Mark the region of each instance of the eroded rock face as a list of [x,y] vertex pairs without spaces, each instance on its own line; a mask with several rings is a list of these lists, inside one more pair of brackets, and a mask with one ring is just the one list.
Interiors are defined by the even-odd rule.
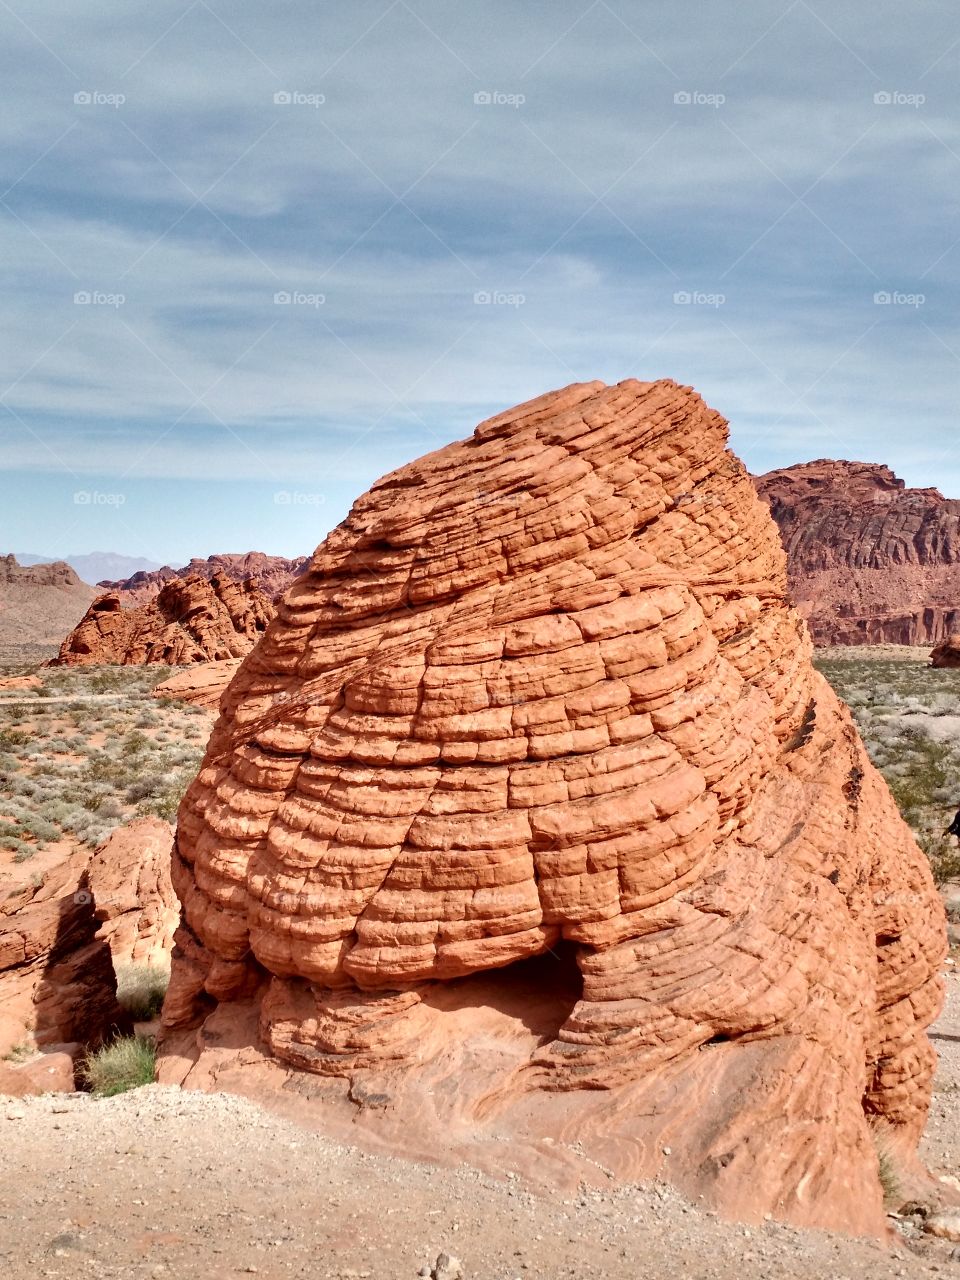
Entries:
[[227,691],[201,772],[180,808],[173,881],[185,909],[165,1012],[169,1054],[188,1085],[231,1081],[219,1043],[240,1036],[242,1009],[256,1013],[265,1062],[352,1081],[350,1097],[386,1109],[382,1125],[403,1144],[494,1126],[531,1144],[559,1134],[623,1177],[662,1175],[728,1211],[882,1231],[883,1215],[872,1123],[910,1154],[925,1121],[934,1056],[924,1030],[940,1007],[945,918],[927,866],[863,748],[849,714],[811,665],[808,631],[788,602],[785,563],[775,528],[740,462],[726,449],[726,422],[685,386],[632,382],[575,384],[481,423],[473,435],[381,479],[322,545]]
[[260,552],[250,552],[241,554],[219,554],[203,559],[194,556],[187,565],[177,569],[167,566],[151,571],[140,571],[128,578],[114,581],[106,580],[97,583],[101,589],[120,598],[122,607],[127,608],[153,600],[166,583],[178,578],[204,577],[208,579],[223,578],[238,582],[252,582],[271,599],[276,599],[285,591],[307,563],[308,557],[289,559]]
[[768,473],[756,479],[757,489],[777,522],[788,558],[790,586],[795,601],[819,644],[935,644],[960,628],[960,501],[946,499],[936,488],[910,489],[885,466],[841,461],[821,460]]
[[165,663],[172,666],[242,657],[252,649],[276,611],[272,599],[251,581],[239,582],[227,578],[198,576],[185,579],[175,578],[166,583],[152,601],[126,609],[118,593],[107,593],[94,600],[81,622],[64,641],[52,665]]
[[118,828],[95,849],[76,847],[41,875],[27,875],[0,900],[0,1061],[15,1050],[27,1054],[21,1065],[16,1052],[6,1071],[0,1062],[0,1093],[59,1088],[49,1078],[47,1064],[28,1057],[37,1049],[48,1055],[59,1046],[95,1045],[125,1021],[117,1002],[116,967],[128,964],[158,964],[166,968],[180,909],[170,881],[169,860],[172,826],[158,818],[148,816]]
[[80,619],[96,592],[83,582],[66,562],[20,566],[13,555],[0,555],[0,643],[16,645],[28,644],[45,645],[58,644],[67,630]]
[[960,633],[953,633],[944,641],[935,647],[931,654],[930,666],[937,668],[960,668]]
[[240,659],[232,659],[194,665],[178,672],[154,687],[152,695],[160,700],[170,699],[200,706],[213,710],[217,709],[221,698],[232,679],[240,663]]

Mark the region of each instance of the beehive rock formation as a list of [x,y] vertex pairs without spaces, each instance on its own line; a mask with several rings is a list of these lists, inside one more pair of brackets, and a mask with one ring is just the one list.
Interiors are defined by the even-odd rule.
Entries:
[[380,1108],[404,1150],[490,1125],[535,1144],[548,1135],[582,1143],[607,1170],[629,1177],[660,1173],[731,1213],[761,1213],[870,1231],[884,1227],[873,1125],[907,1158],[925,1122],[934,1056],[924,1030],[940,1008],[945,919],[927,866],[865,753],[849,714],[811,665],[808,632],[786,598],[786,569],[776,530],[740,462],[726,449],[726,422],[685,386],[631,381],[572,385],[483,422],[470,437],[381,479],[326,540],[226,692],[204,764],[181,807],[172,876],[184,910],[166,1007],[168,1076],[225,1087],[225,1041],[242,1041],[243,1009],[256,1011],[263,1061],[351,1081],[351,1098]]
[[960,501],[946,499],[936,488],[910,489],[886,466],[844,461],[820,460],[774,471],[756,479],[757,488],[778,525],[788,560],[791,594],[818,644],[935,644],[960,628]]
[[187,579],[174,578],[165,584],[152,601],[126,609],[119,593],[107,593],[95,599],[76,628],[66,638],[51,665],[128,664],[160,663],[182,665],[241,657],[249,652],[275,613],[274,601],[252,581],[238,582],[228,578],[195,576]]

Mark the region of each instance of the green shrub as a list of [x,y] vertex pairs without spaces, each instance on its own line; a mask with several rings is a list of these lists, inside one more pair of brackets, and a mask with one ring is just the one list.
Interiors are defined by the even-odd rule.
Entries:
[[110,1097],[154,1082],[155,1073],[155,1047],[152,1041],[144,1037],[134,1036],[119,1037],[96,1051],[87,1054],[80,1070],[81,1077],[95,1095],[101,1097]]

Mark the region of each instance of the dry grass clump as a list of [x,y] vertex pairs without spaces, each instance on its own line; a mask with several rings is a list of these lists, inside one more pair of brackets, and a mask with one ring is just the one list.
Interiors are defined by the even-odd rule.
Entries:
[[143,964],[118,965],[116,970],[117,984],[117,998],[119,1005],[137,1021],[147,1021],[159,1015],[170,978],[169,969],[157,965]]
[[152,1040],[138,1036],[123,1036],[100,1048],[87,1054],[80,1069],[81,1079],[97,1097],[110,1097],[154,1082],[155,1073],[155,1047]]

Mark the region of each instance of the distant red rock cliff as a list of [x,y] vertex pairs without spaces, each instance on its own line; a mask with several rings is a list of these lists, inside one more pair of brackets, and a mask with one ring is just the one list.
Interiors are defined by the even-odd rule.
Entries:
[[777,523],[788,558],[790,589],[818,644],[862,644],[867,643],[936,644],[960,629],[960,501],[947,499],[935,488],[909,489],[887,466],[845,461],[819,460],[770,472],[755,479],[755,485]]
[[206,559],[194,558],[187,565],[177,569],[166,566],[154,571],[140,571],[128,578],[114,581],[103,580],[96,585],[105,591],[118,596],[124,609],[154,599],[162,586],[169,581],[200,576],[208,579],[219,577],[235,581],[251,581],[272,599],[278,598],[306,566],[309,558],[305,556],[291,559],[255,551],[241,554],[223,554],[210,556]]

